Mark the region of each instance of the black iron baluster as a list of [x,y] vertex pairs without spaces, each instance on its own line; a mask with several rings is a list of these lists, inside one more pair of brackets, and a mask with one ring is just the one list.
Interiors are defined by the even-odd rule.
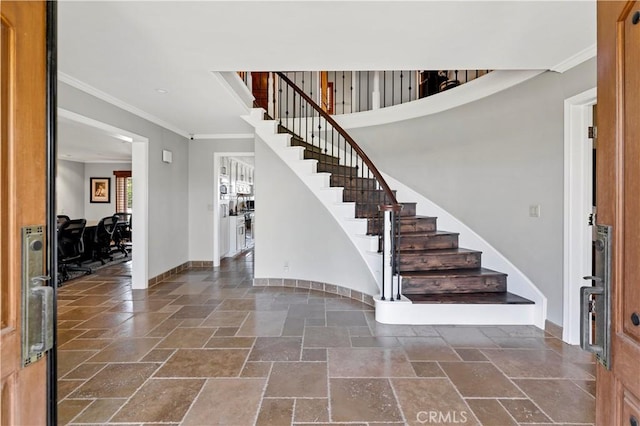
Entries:
[[411,95],[412,95],[412,81],[413,83],[414,79],[410,77],[412,77],[412,75],[416,75],[411,71],[407,71],[407,72],[409,76],[409,83],[408,92],[409,96],[408,101],[412,101],[413,99]]
[[391,224],[390,234],[391,252],[391,265],[390,288],[390,295],[391,293],[390,301],[394,301],[394,263],[393,261],[396,248],[395,245],[395,212],[392,210],[390,214]]
[[286,88],[285,107],[285,115],[286,121],[285,119],[286,125],[285,127],[288,129],[290,125],[289,118],[289,90],[290,86],[288,84]]
[[404,103],[403,102],[403,77],[404,79],[403,71],[400,71],[400,104]]
[[342,114],[344,114],[346,113],[345,108],[345,75],[343,70],[342,73]]
[[395,71],[392,71],[391,90],[391,99],[390,106],[393,106],[395,101]]
[[386,98],[387,94],[386,87],[386,71],[383,71],[383,107],[386,107]]
[[352,71],[350,74],[350,112],[353,113],[354,102],[353,89],[354,89],[353,84],[354,83],[353,80],[354,74]]
[[282,86],[285,82],[279,77],[278,94],[278,110],[277,108],[278,113],[279,125],[282,126],[282,95],[283,91]]
[[367,110],[370,110],[371,108],[369,100],[372,95],[370,89],[370,73],[371,72],[367,71],[367,97],[366,95],[367,103]]

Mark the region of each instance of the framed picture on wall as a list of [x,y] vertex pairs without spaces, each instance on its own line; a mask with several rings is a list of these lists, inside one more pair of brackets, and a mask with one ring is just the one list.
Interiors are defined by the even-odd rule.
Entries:
[[110,189],[111,177],[90,177],[90,203],[110,203]]

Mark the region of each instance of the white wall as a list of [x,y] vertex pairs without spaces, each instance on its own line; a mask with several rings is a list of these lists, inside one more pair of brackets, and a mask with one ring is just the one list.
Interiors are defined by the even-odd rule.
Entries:
[[[148,203],[149,219],[148,223],[149,235],[148,241],[149,277],[153,277],[183,263],[188,261],[188,221],[183,219],[187,216],[188,196],[188,139],[59,81],[58,86],[58,107],[131,132],[149,139],[148,153],[149,157],[148,177],[149,181]],[[173,162],[169,164],[162,162],[162,149],[173,151]]]
[[250,139],[197,139],[189,142],[189,158],[188,169],[189,177],[188,202],[189,218],[188,222],[189,228],[189,260],[206,261],[213,261],[213,224],[214,188],[217,183],[214,177],[214,152],[254,152],[254,139]]
[[56,207],[56,214],[62,215],[66,215],[73,219],[78,218],[85,218],[85,163],[63,160],[58,160],[57,164],[56,187],[56,196],[57,200]]
[[[115,177],[112,173],[116,170],[131,170],[131,163],[86,163],[84,168],[83,187],[84,216],[88,221],[99,220],[104,217],[113,215],[116,211],[115,189]],[[102,177],[110,178],[110,203],[90,203],[90,177]]]
[[[390,124],[349,130],[354,137],[381,170],[443,207],[479,234],[526,274],[548,299],[548,319],[558,324],[562,324],[563,236],[563,117],[564,99],[596,86],[596,65],[593,59],[562,74],[547,72],[512,88],[469,104],[433,115]],[[541,209],[541,218],[529,218],[529,205],[539,205]]]
[[[255,146],[255,202],[256,206],[255,225],[255,278],[287,278],[318,281],[343,286],[371,295],[378,294],[377,285],[366,264],[355,247],[327,209],[284,162],[258,137]],[[286,262],[289,270],[284,271]]]

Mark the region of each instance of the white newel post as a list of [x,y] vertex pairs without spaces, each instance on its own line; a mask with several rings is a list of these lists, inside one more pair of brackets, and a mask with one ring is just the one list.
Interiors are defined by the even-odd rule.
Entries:
[[252,86],[252,76],[251,72],[247,72],[246,75],[247,80],[246,84],[250,92],[253,93]]
[[269,116],[275,119],[275,115],[274,110],[275,112],[274,97],[275,89],[274,80],[274,76],[273,72],[269,72],[268,79],[268,110],[267,112]]
[[372,109],[379,109],[381,104],[380,99],[380,72],[375,70],[374,75],[373,85],[372,100]]
[[384,211],[384,223],[383,242],[384,246],[383,259],[383,285],[382,298],[387,301],[391,300],[393,296],[392,285],[393,281],[392,260],[392,237],[391,233],[392,229],[391,222],[391,211]]

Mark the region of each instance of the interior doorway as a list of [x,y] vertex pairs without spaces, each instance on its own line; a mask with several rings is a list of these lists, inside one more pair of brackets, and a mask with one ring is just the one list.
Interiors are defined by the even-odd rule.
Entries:
[[213,267],[220,266],[220,260],[224,257],[234,256],[254,246],[256,239],[255,217],[256,211],[254,200],[255,188],[254,173],[255,169],[255,152],[218,152],[214,154],[213,211]]
[[144,289],[148,287],[148,170],[149,166],[148,155],[148,138],[58,107],[58,119],[80,124],[120,139],[131,144],[131,157],[132,191],[134,195],[132,201],[132,224],[131,228],[132,234],[131,239],[134,243],[132,245],[132,285],[134,289]]
[[595,190],[595,155],[593,141],[590,137],[589,128],[593,126],[594,117],[593,113],[596,102],[596,89],[594,88],[565,100],[564,177],[564,238],[563,256],[564,260],[563,283],[563,340],[567,343],[576,345],[580,343],[580,287],[590,284],[582,278],[592,274],[592,239],[593,227],[590,223],[595,223],[593,212],[595,200],[594,194]]

